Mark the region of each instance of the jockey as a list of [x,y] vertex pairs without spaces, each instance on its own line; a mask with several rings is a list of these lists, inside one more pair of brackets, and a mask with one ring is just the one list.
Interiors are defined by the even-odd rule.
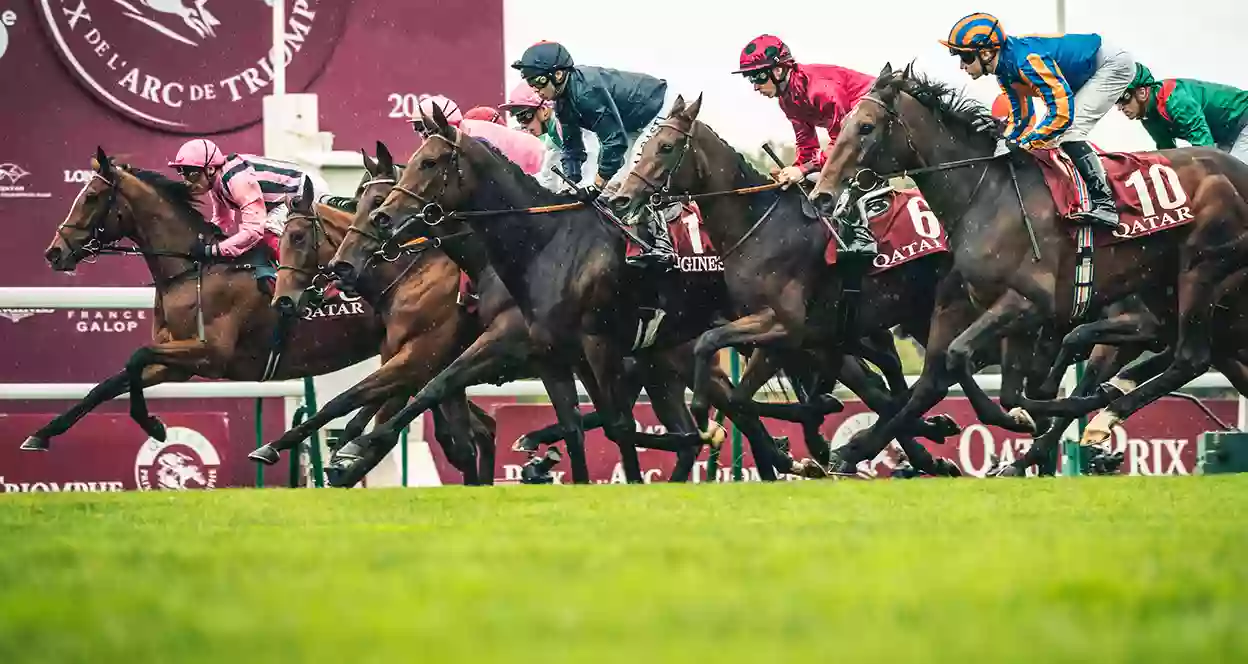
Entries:
[[197,260],[206,261],[216,258],[236,259],[259,245],[266,248],[274,261],[277,257],[279,239],[285,224],[290,202],[301,193],[305,180],[311,181],[315,201],[328,194],[328,187],[317,174],[303,172],[294,164],[253,155],[224,154],[212,140],[197,138],[183,144],[169,165],[182,176],[207,220],[229,235],[219,243],[210,238],[200,238],[190,252]]
[[1155,80],[1147,67],[1137,64],[1136,76],[1118,101],[1118,107],[1129,119],[1140,120],[1155,142],[1158,149],[1174,148],[1178,138],[1194,146],[1215,146],[1248,163],[1248,91],[1221,84],[1190,79],[1173,79]]
[[[815,127],[823,127],[829,135],[829,150],[836,142],[842,122],[861,98],[870,91],[875,77],[834,65],[803,65],[795,62],[787,45],[775,36],[764,34],[749,42],[740,53],[738,73],[744,75],[759,93],[770,98],[778,98],[780,107],[792,124],[795,134],[797,151],[795,163],[789,167],[772,169],[772,177],[786,185],[801,181],[821,169],[827,157],[820,147]],[[872,259],[877,253],[876,243],[866,220],[852,219],[839,220],[845,245],[841,253]]]
[[[432,116],[435,105],[441,110],[449,124],[464,134],[482,141],[495,148],[511,161],[519,165],[525,174],[534,175],[539,173],[545,158],[546,148],[538,138],[513,130],[496,122],[466,118],[454,101],[442,96],[421,95],[419,103],[420,108],[425,115]],[[409,119],[414,130],[424,136],[429,135],[419,115]]]
[[[539,138],[548,147],[546,161],[537,179],[549,189],[557,191],[566,188],[562,180],[554,174],[553,167],[561,161],[563,150],[562,128],[555,116],[553,103],[542,99],[526,82],[522,81],[512,90],[507,102],[499,108],[511,114],[522,130]],[[579,183],[582,187],[597,180],[597,166],[598,142],[596,135],[585,130],[580,130],[587,157]]]
[[[562,163],[564,173],[574,182],[581,180],[581,168],[587,156],[581,135],[571,128],[588,129],[599,137],[598,173],[592,186],[577,196],[588,203],[604,188],[617,189],[645,141],[656,130],[666,104],[667,84],[665,80],[643,74],[590,66],[577,66],[564,46],[559,43],[544,41],[529,47],[511,67],[516,69],[542,100],[554,101],[556,117],[565,130]],[[676,262],[664,224],[655,215],[645,214],[646,230],[651,239],[652,250],[635,257],[632,263],[671,266]]]
[[[993,73],[1010,101],[1011,116],[1006,128],[1006,140],[1024,149],[1060,147],[1070,156],[1088,186],[1092,210],[1077,213],[1073,221],[1117,228],[1117,207],[1101,162],[1087,138],[1092,128],[1116,103],[1135,75],[1135,62],[1130,54],[1109,44],[1098,34],[1071,34],[1053,37],[1025,36],[1007,36],[996,17],[983,13],[975,13],[960,19],[941,43],[961,59],[961,67],[974,79]],[[1032,97],[1042,97],[1047,109],[1045,117],[1033,125]]]

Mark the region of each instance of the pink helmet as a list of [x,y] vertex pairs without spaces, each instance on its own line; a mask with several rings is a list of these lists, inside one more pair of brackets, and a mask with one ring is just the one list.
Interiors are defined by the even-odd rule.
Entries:
[[186,142],[179,149],[174,160],[167,164],[171,167],[187,166],[203,168],[212,167],[220,167],[226,163],[226,156],[212,140],[197,138]]
[[526,108],[551,107],[552,103],[541,98],[526,81],[521,81],[517,85],[511,92],[506,103],[500,106],[500,110],[507,111],[519,108]]
[[463,115],[464,119],[476,120],[495,123],[506,127],[506,121],[501,112],[497,109],[487,106],[479,106],[468,110]]
[[[424,114],[432,116],[435,104],[440,109],[451,126],[458,126],[463,119],[463,115],[457,103],[441,95],[421,95],[419,102],[419,107]],[[419,120],[419,117],[413,119]]]

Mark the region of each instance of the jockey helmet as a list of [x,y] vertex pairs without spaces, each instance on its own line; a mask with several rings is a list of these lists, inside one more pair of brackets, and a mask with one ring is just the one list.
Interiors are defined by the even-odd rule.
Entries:
[[197,168],[220,167],[226,163],[226,156],[214,142],[208,139],[198,138],[186,142],[179,148],[174,159],[167,164],[171,167],[190,167]]
[[[421,95],[419,99],[419,108],[426,115],[432,117],[435,106],[440,109],[450,126],[458,126],[464,117],[458,105],[453,101],[441,95]],[[419,115],[412,118],[411,122],[415,124],[421,121]]]
[[1135,76],[1121,95],[1122,101],[1127,98],[1137,89],[1143,87],[1151,87],[1160,85],[1160,82],[1155,79],[1149,69],[1140,63],[1136,63]]
[[560,43],[548,41],[541,41],[531,46],[525,50],[520,59],[513,63],[511,67],[520,71],[525,79],[563,69],[569,69],[575,66],[572,57],[565,47]]
[[731,73],[742,74],[762,69],[768,69],[774,66],[793,64],[794,60],[787,45],[777,37],[767,34],[763,34],[750,41],[742,50],[739,60],[739,69]]
[[960,52],[971,51],[983,48],[999,48],[1005,44],[1005,34],[998,18],[986,13],[975,13],[958,20],[950,31],[947,39],[938,41],[949,48],[951,53],[956,54]]
[[506,126],[506,121],[500,110],[487,106],[479,106],[471,109],[463,114],[464,119],[476,120],[495,123]]
[[515,109],[528,108],[551,107],[552,103],[541,98],[526,81],[521,81],[511,92],[506,103],[500,106],[500,110],[505,111],[511,111]]

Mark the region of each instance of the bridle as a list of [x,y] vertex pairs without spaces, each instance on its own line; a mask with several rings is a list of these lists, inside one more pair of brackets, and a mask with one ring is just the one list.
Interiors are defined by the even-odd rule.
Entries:
[[104,204],[96,209],[84,225],[70,224],[73,207],[71,205],[71,213],[57,228],[57,235],[68,248],[73,246],[65,231],[69,230],[86,231],[89,235],[89,240],[73,252],[82,256],[82,262],[94,263],[99,255],[115,247],[117,240],[105,242],[103,238],[104,232],[104,223],[113,212],[120,223],[120,210],[117,206],[118,193],[115,183],[97,172],[93,171],[91,180],[86,183],[77,197],[83,197],[91,183],[98,179],[107,185],[108,197]]
[[[322,295],[332,280],[325,265],[320,265],[315,269],[310,269],[303,266],[282,264],[279,259],[276,269],[279,274],[284,270],[311,277],[311,283],[303,290],[309,293]],[[311,214],[295,213],[288,215],[287,220],[288,225],[291,220],[300,219],[309,221],[312,229],[312,251],[316,252],[320,246],[322,238],[329,240],[329,235],[324,231],[322,219],[314,212]]]
[[670,129],[682,135],[685,139],[682,143],[674,165],[667,173],[664,181],[661,185],[654,182],[637,172],[636,168],[630,168],[627,175],[636,178],[642,182],[645,187],[645,191],[651,193],[650,200],[651,207],[656,208],[661,206],[664,201],[664,196],[670,193],[674,176],[679,170],[692,145],[693,133],[696,129],[696,122],[692,125],[689,132],[668,121],[666,121],[657,125],[656,131],[666,128]]

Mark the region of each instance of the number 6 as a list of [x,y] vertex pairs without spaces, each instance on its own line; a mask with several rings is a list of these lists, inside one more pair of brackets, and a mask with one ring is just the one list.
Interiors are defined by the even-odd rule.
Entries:
[[935,240],[940,234],[940,225],[936,216],[927,206],[925,199],[921,197],[914,197],[906,204],[916,233],[921,237]]

